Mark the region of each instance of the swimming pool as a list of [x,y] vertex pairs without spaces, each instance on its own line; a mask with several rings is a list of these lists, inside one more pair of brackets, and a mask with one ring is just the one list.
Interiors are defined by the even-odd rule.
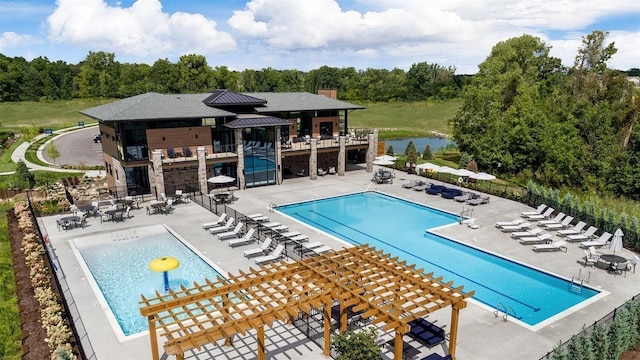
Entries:
[[[169,228],[158,225],[143,228],[139,228],[134,231],[124,231],[114,236],[110,233],[70,241],[73,249],[99,300],[107,305],[102,307],[109,310],[106,316],[118,324],[112,324],[117,335],[121,338],[146,331],[148,326],[147,319],[139,314],[141,294],[148,298],[155,297],[155,291],[163,291],[161,275],[149,271],[149,263],[160,256],[173,256],[181,262],[177,270],[169,272],[169,282],[171,289],[183,285],[191,287],[194,281],[201,283],[206,279],[216,280],[220,273],[210,264],[174,235]],[[113,240],[117,238],[126,240]]]
[[572,291],[571,283],[564,279],[444,237],[424,231],[442,226],[457,224],[458,216],[376,192],[366,192],[280,206],[276,210],[349,243],[358,245],[365,243],[415,264],[438,276],[442,275],[445,281],[454,281],[454,286],[464,285],[464,291],[476,290],[474,299],[491,308],[501,307],[510,309],[510,314],[524,324],[534,327],[566,310],[595,296],[600,292],[584,286],[578,291]]

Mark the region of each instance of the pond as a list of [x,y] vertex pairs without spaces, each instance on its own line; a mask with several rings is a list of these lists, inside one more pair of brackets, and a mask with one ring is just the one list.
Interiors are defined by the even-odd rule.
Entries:
[[449,139],[444,138],[428,137],[423,137],[419,138],[411,138],[395,140],[385,140],[385,152],[389,146],[392,146],[396,154],[400,153],[404,153],[409,141],[413,141],[417,151],[421,153],[425,149],[427,144],[430,145],[432,152],[434,152],[439,149],[444,148],[450,145],[455,143]]

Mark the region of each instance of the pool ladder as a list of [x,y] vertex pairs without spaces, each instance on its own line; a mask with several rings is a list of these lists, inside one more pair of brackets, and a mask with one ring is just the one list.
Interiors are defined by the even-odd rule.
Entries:
[[505,322],[507,321],[510,313],[512,317],[517,318],[517,317],[516,313],[514,309],[510,307],[506,307],[503,303],[498,303],[494,312],[494,316],[498,317],[500,314],[501,309],[503,314],[502,317]]
[[269,212],[274,212],[274,210],[277,206],[278,205],[272,202],[270,203],[269,204]]
[[574,276],[571,281],[570,290],[575,293],[580,294],[581,294],[584,284],[584,280]]

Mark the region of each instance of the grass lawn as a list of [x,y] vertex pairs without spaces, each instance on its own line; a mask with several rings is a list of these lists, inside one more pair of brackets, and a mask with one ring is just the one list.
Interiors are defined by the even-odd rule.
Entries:
[[0,130],[5,130],[18,131],[24,127],[34,126],[44,128],[59,129],[73,126],[77,126],[78,121],[83,121],[88,124],[97,122],[86,116],[79,113],[78,111],[113,101],[113,99],[75,99],[66,101],[36,102],[0,102]]
[[361,103],[367,109],[350,112],[348,120],[350,128],[374,128],[379,129],[379,139],[401,138],[431,136],[431,131],[448,134],[451,132],[448,122],[452,119],[462,104],[462,98],[442,101],[404,102],[382,103]]

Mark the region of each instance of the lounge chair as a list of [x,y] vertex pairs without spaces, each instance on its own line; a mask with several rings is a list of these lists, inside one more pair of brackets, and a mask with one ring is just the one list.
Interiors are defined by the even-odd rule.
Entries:
[[419,360],[451,360],[452,358],[450,354],[448,354],[444,356],[441,355],[436,353],[432,353],[421,359]]
[[183,147],[183,155],[186,157],[191,157],[192,155],[192,153],[189,147]]
[[455,196],[454,199],[454,201],[459,202],[465,202],[468,200],[472,199],[474,194],[470,193],[471,192],[466,192],[459,196]]
[[525,220],[519,218],[512,221],[508,221],[496,222],[495,227],[509,226],[518,225],[525,222]]
[[262,256],[259,257],[255,259],[255,263],[258,264],[262,264],[277,260],[281,258],[282,257],[282,253],[284,249],[284,245],[282,244],[278,244],[274,251],[270,254]]
[[225,222],[227,214],[225,213],[224,213],[220,215],[217,220],[210,222],[204,223],[202,224],[203,228],[204,229],[208,229],[214,227],[219,226]]
[[336,170],[335,167],[329,167],[328,172],[328,174],[334,175],[336,174]]
[[557,251],[564,250],[564,252],[567,252],[567,248],[566,246],[567,242],[563,240],[560,240],[550,244],[543,244],[535,245],[534,244],[533,251],[537,252],[546,251]]
[[233,217],[230,217],[226,223],[224,225],[211,228],[207,230],[212,234],[217,234],[222,233],[228,231],[230,231],[232,227],[235,220]]
[[591,247],[598,248],[602,247],[609,241],[612,236],[612,234],[607,232],[604,232],[598,239],[590,241],[585,241],[580,243],[580,247],[587,248]]
[[334,249],[329,246],[323,245],[323,246],[311,249],[311,250],[313,253],[318,255],[323,253],[328,252],[333,250]]
[[531,220],[541,220],[549,218],[551,215],[551,214],[556,210],[550,207],[545,210],[543,214],[525,215],[524,217]]
[[512,232],[521,231],[527,229],[531,226],[531,224],[527,222],[526,222],[516,225],[501,226],[499,229],[504,232]]
[[318,168],[317,170],[317,174],[320,176],[325,176],[328,172],[321,168]]
[[597,228],[590,226],[584,233],[572,235],[567,235],[566,237],[567,241],[571,242],[586,241],[592,239],[594,235],[597,230]]
[[301,177],[305,176],[305,169],[300,169],[302,170],[296,171],[296,175]]
[[547,208],[547,206],[546,204],[542,204],[538,206],[538,208],[534,211],[526,211],[521,213],[521,216],[524,217],[531,215],[533,215],[542,214],[545,208]]
[[536,236],[530,237],[523,237],[519,239],[519,242],[523,245],[542,244],[546,244],[550,242],[552,237],[552,235],[548,233],[544,233]]
[[478,197],[470,199],[466,201],[466,204],[475,206],[478,205],[490,203],[490,197],[488,196],[484,196],[486,197]]
[[246,250],[243,252],[243,256],[247,257],[248,258],[265,254],[268,250],[273,240],[269,237],[267,237],[260,247],[252,249]]
[[402,188],[407,189],[411,189],[419,184],[419,181],[417,180],[411,180],[410,182],[402,184]]
[[541,228],[535,228],[528,231],[519,231],[511,233],[511,237],[514,238],[519,238],[526,237],[537,236],[544,230]]
[[545,226],[550,224],[554,224],[561,223],[561,222],[565,217],[566,215],[563,213],[561,212],[557,214],[553,219],[543,220],[538,221],[538,224],[542,226]]
[[260,213],[258,213],[249,215],[246,216],[249,221],[252,221],[257,223],[262,222],[269,222],[269,217],[266,216]]
[[173,148],[167,148],[167,156],[172,159],[176,157],[175,152]]
[[568,227],[573,220],[574,219],[572,216],[568,216],[563,219],[561,223],[554,223],[542,225],[545,227],[550,230],[564,229]]
[[566,236],[571,235],[580,234],[583,229],[586,225],[586,223],[582,221],[579,221],[573,228],[560,230],[557,233],[558,236]]
[[233,230],[225,232],[219,233],[217,236],[219,240],[226,240],[234,238],[236,238],[241,231],[243,226],[244,226],[243,222],[238,222]]
[[255,230],[254,228],[250,228],[246,234],[242,237],[229,239],[227,242],[230,247],[235,247],[240,246],[247,245],[256,241],[256,240],[253,236]]

